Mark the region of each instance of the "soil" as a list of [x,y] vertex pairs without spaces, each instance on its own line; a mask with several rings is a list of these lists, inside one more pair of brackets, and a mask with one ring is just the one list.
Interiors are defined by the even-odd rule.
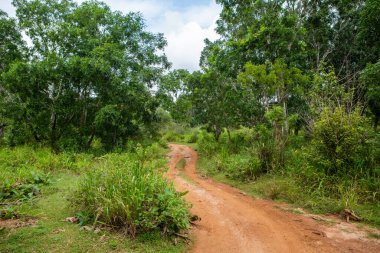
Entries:
[[33,226],[37,224],[38,220],[34,218],[26,218],[22,219],[10,219],[4,220],[0,219],[0,229],[3,229],[8,228],[6,229],[19,228],[29,226]]
[[[197,253],[250,252],[280,253],[290,252],[294,253],[323,252],[380,252],[380,240],[372,239],[367,237],[369,231],[380,234],[380,230],[375,230],[356,223],[348,223],[336,217],[331,217],[312,215],[302,212],[296,213],[287,211],[288,205],[275,203],[267,200],[255,199],[232,187],[201,176],[196,172],[197,152],[184,145],[170,144],[171,149],[168,176],[173,181],[177,191],[188,191],[184,198],[192,204],[191,213],[200,217],[190,232],[194,242],[189,252]],[[186,161],[185,167],[180,172],[175,165],[184,157]]]

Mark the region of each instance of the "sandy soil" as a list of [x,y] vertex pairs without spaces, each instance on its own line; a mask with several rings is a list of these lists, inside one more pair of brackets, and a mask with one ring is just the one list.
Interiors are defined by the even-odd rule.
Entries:
[[10,229],[15,228],[19,228],[29,226],[34,226],[37,224],[38,220],[34,218],[26,218],[22,220],[20,219],[13,219],[1,220],[0,218],[0,229],[8,228]]
[[[201,177],[196,171],[197,153],[189,147],[183,145],[171,144],[171,149],[168,176],[174,183],[177,190],[182,191],[188,191],[186,198],[192,205],[191,212],[201,218],[191,230],[191,235],[194,239],[194,243],[190,251],[196,253],[250,252],[281,253],[290,252],[294,253],[323,252],[380,252],[380,240],[371,239],[367,238],[369,228],[364,227],[354,223],[348,223],[333,217],[326,217],[304,214],[297,214],[284,210],[287,206],[264,200],[254,199],[246,195],[237,189],[221,183],[216,182],[211,179]],[[181,172],[176,169],[176,164],[184,157],[187,162],[185,168]]]

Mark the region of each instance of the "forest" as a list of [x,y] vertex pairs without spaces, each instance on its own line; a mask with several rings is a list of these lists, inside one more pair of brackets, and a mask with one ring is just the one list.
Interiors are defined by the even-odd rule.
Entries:
[[[91,0],[78,3],[72,0],[12,0],[17,12],[15,19],[0,9],[0,252],[61,251],[66,247],[72,252],[105,251],[132,252],[185,252],[188,248],[188,231],[198,217],[191,211],[191,203],[185,199],[187,191],[178,191],[167,179],[167,155],[171,143],[186,145],[199,153],[197,169],[202,176],[235,187],[254,197],[288,204],[315,214],[338,214],[349,211],[363,223],[375,228],[380,229],[380,64],[380,0],[327,0],[315,1],[293,0],[215,0],[222,8],[216,24],[217,41],[206,40],[199,62],[200,70],[173,69],[164,51],[167,44],[164,34],[149,32],[141,13],[114,11],[102,1]],[[13,226],[11,220],[18,220],[20,229]],[[380,233],[371,233],[372,237],[379,239]]]

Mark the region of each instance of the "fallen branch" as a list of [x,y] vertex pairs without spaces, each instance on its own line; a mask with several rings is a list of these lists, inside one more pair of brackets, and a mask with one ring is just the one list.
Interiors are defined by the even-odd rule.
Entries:
[[345,218],[348,223],[350,219],[351,219],[355,221],[361,221],[362,219],[351,210],[346,208],[346,209],[343,210],[342,214],[344,218]]
[[190,240],[190,239],[187,235],[183,235],[178,233],[174,233],[174,235],[175,235],[182,238],[186,240]]

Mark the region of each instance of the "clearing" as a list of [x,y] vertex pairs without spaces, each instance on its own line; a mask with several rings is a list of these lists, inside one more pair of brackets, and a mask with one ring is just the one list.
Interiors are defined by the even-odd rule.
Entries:
[[[255,199],[237,189],[201,176],[196,172],[197,154],[194,150],[184,145],[170,144],[171,149],[168,176],[172,179],[177,190],[182,191],[188,191],[186,198],[192,205],[191,213],[200,217],[200,219],[193,228],[191,232],[194,242],[191,252],[267,252],[300,252],[304,253],[311,252],[380,252],[380,240],[368,238],[368,233],[380,231],[355,223],[348,223],[337,218],[287,212],[288,206],[283,204],[278,204],[271,201]],[[183,159],[187,161],[183,169],[176,167],[177,163]]]

